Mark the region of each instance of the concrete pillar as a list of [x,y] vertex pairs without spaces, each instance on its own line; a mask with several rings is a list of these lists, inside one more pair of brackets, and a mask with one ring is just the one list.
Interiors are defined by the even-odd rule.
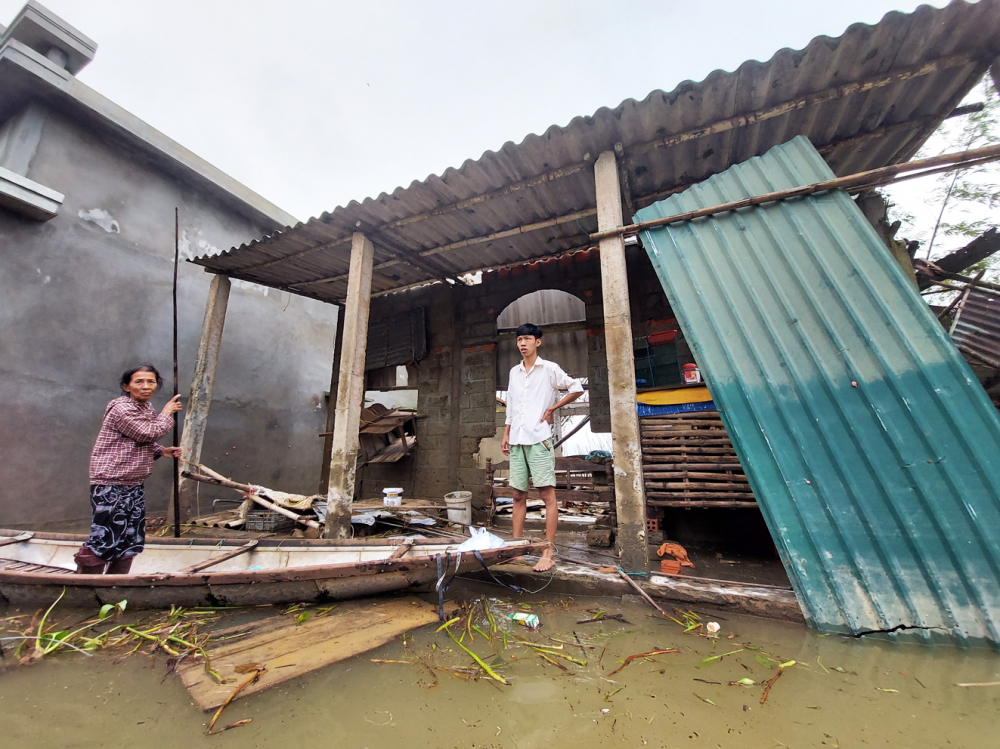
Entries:
[[341,354],[343,346],[344,314],[344,305],[337,305],[337,320],[331,381],[327,409],[321,468],[321,474],[319,492],[323,494],[329,493],[330,462],[333,440],[333,432],[335,421],[341,362]]
[[[194,463],[200,463],[209,412],[231,286],[230,279],[224,275],[215,275],[211,282],[189,399],[185,405],[184,425],[181,440],[183,458]],[[181,521],[188,521],[194,512],[197,484],[189,479],[181,478],[179,487]],[[168,509],[167,518],[173,518],[171,505]]]
[[364,395],[364,378],[374,252],[373,243],[363,233],[355,233],[353,237],[347,296],[344,312],[341,361],[331,453],[327,501],[326,538],[344,538],[350,535],[351,507],[355,488],[356,466],[359,449],[359,427]]
[[[618,523],[618,547],[621,567],[630,572],[648,572],[646,540],[646,513],[637,412],[632,338],[624,240],[621,235],[600,240],[601,271],[614,469],[614,476]],[[601,154],[595,165],[598,228],[602,231],[624,225],[618,172],[614,152],[608,151]]]

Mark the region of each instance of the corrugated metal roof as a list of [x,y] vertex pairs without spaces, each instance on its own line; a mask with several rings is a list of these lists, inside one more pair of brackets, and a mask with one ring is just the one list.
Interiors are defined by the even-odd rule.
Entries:
[[960,304],[951,329],[951,334],[958,347],[980,361],[994,367],[1000,367],[1000,293],[986,288],[973,287],[968,290],[965,298]]
[[656,91],[641,101],[630,100],[512,144],[408,187],[348,205],[239,248],[194,261],[219,273],[328,301],[342,301],[346,293],[351,232],[365,231],[377,246],[372,292],[377,294],[477,270],[515,264],[589,246],[587,234],[596,230],[593,165],[600,153],[615,148],[621,155],[628,213],[801,134],[822,150],[833,171],[842,175],[906,160],[972,87],[1000,52],[1000,0],[981,0],[973,5],[957,0],[941,10],[923,6],[911,14],[890,13],[877,25],[854,24],[839,38],[817,37],[802,50],[781,49],[769,62],[748,61],[733,72],[715,71],[700,83],[685,81],[670,92]]
[[[940,324],[847,194],[839,191],[719,215],[644,233],[642,239],[720,410],[809,623],[823,629],[856,632],[914,626],[927,639],[951,635],[965,643],[1000,639],[1000,416]],[[647,220],[831,178],[830,169],[805,138],[799,138],[638,213],[636,219]]]

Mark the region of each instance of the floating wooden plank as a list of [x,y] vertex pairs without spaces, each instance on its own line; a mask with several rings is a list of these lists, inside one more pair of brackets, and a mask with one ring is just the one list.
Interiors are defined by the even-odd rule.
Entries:
[[310,619],[299,626],[293,617],[274,616],[252,626],[251,634],[243,638],[225,640],[207,648],[212,668],[224,678],[224,684],[218,684],[205,672],[204,663],[184,662],[176,669],[196,704],[204,711],[217,709],[247,676],[242,672],[248,664],[259,664],[266,669],[255,684],[248,686],[240,693],[241,697],[258,692],[320,668],[371,650],[414,628],[436,622],[438,617],[435,607],[414,597],[385,599],[363,599],[339,604],[326,616]]

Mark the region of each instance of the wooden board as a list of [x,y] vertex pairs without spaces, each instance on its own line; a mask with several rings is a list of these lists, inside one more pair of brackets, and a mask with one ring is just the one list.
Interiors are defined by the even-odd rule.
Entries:
[[224,677],[225,683],[219,684],[205,672],[204,663],[185,661],[176,669],[196,704],[204,711],[217,709],[250,674],[238,673],[235,668],[249,664],[262,664],[266,669],[257,681],[240,692],[240,696],[256,693],[304,674],[373,649],[414,628],[435,622],[438,618],[435,607],[415,597],[383,599],[365,599],[339,603],[329,614],[297,625],[294,616],[274,616],[252,625],[252,631],[245,637],[222,641],[208,648],[212,668]]
[[404,438],[391,443],[372,457],[367,459],[366,463],[396,462],[407,456],[412,450],[416,442],[416,436],[409,435]]

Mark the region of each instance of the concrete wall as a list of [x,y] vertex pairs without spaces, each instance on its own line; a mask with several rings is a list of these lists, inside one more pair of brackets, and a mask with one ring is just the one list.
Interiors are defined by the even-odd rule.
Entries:
[[[496,319],[504,309],[521,296],[542,289],[560,289],[578,297],[585,302],[592,424],[594,431],[610,431],[599,255],[592,251],[497,272],[484,273],[482,284],[470,287],[441,285],[373,299],[371,317],[372,323],[419,305],[427,308],[430,355],[418,364],[418,412],[425,417],[418,420],[418,447],[412,456],[396,464],[365,466],[359,473],[358,497],[369,498],[380,496],[383,486],[402,486],[410,497],[442,497],[446,492],[461,489],[473,491],[473,505],[480,508],[484,501],[485,472],[480,468],[480,442],[496,435]],[[633,332],[637,337],[664,327],[664,320],[671,316],[669,306],[643,249],[633,246],[627,253]]]
[[[0,210],[0,409],[0,526],[65,527],[86,523],[90,512],[87,492],[89,456],[107,401],[118,395],[117,381],[124,368],[147,360],[157,365],[170,387],[174,206],[179,207],[183,257],[223,250],[273,230],[250,221],[214,197],[182,183],[121,143],[112,143],[65,114],[48,109],[41,137],[26,176],[67,195],[58,216],[43,224]],[[323,393],[329,388],[335,308],[281,292],[234,282],[203,460],[228,476],[293,492],[312,492],[318,483],[324,418]],[[179,270],[180,373],[181,393],[189,389],[210,277],[196,266],[183,262]],[[169,462],[161,463],[147,483],[147,502],[152,513],[164,510],[170,491]],[[213,488],[202,492],[203,508],[214,498],[236,494]]]

